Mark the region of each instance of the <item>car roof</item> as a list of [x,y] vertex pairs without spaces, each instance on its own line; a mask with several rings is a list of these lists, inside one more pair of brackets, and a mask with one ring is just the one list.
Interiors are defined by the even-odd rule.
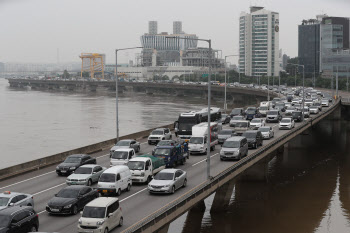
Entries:
[[93,168],[97,166],[101,166],[102,167],[101,165],[93,164],[87,164],[79,167],[84,168]]
[[128,166],[124,165],[117,165],[119,166],[114,166],[109,168],[104,171],[104,173],[113,173],[113,174],[117,172],[121,172],[127,170],[129,170]]
[[246,131],[242,134],[247,133],[256,133],[260,131],[257,130],[248,130]]
[[10,194],[6,194],[5,192],[0,193],[0,197],[6,197],[10,198],[14,197],[18,195],[30,195],[28,194],[16,192],[12,192],[11,190]]
[[7,208],[0,210],[0,215],[11,215],[19,211],[26,210],[26,209],[29,210],[33,210],[33,207],[29,206],[12,206],[11,208]]
[[89,187],[88,186],[82,185],[70,185],[72,186],[68,186],[62,189],[80,190],[85,187]]
[[227,139],[225,140],[227,141],[239,141],[245,138],[246,137],[240,136],[233,136],[235,137],[231,137]]
[[130,151],[135,149],[132,148],[119,148],[114,151]]
[[99,197],[95,199],[88,203],[86,206],[103,207],[110,205],[110,204],[115,202],[119,200],[118,198],[112,197]]
[[179,170],[181,170],[181,169],[167,168],[168,169],[164,169],[159,172],[160,173],[174,173]]

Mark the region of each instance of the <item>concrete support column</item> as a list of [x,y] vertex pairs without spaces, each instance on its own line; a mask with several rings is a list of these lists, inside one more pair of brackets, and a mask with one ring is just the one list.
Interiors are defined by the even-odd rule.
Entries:
[[168,233],[168,228],[169,230],[170,223],[169,223],[165,225],[159,230],[155,232],[157,233]]
[[258,181],[267,182],[268,166],[268,161],[270,160],[264,159],[261,161],[260,161],[256,164],[246,170],[241,176],[241,180],[246,181]]
[[338,107],[334,110],[333,115],[333,119],[336,120],[341,120],[341,109],[342,108]]
[[220,212],[226,211],[229,205],[235,183],[235,180],[233,179],[231,180],[219,188],[216,191],[212,206],[210,211],[211,213]]
[[199,202],[193,207],[189,210],[185,221],[182,233],[189,233],[200,232],[202,220],[205,212],[206,207],[205,206],[204,200],[202,200]]

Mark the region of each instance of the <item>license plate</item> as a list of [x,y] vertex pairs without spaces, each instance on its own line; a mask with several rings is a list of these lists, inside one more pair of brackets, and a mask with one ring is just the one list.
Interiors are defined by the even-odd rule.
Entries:
[[66,171],[62,170],[61,173],[66,173]]
[[59,212],[59,209],[51,209],[52,212]]
[[101,192],[106,193],[108,192],[108,190],[104,190]]
[[78,184],[75,182],[70,183],[73,185],[74,185]]

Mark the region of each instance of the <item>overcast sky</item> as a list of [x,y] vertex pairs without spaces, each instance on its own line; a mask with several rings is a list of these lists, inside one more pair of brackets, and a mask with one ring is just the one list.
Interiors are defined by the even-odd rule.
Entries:
[[[213,48],[223,50],[223,55],[238,54],[238,21],[240,12],[244,11],[248,12],[251,5],[258,5],[280,13],[280,46],[287,55],[294,57],[298,54],[297,27],[303,19],[313,18],[318,14],[326,13],[330,16],[350,17],[350,0],[23,0],[22,0],[0,0],[0,62],[57,63],[57,49],[59,49],[59,62],[80,62],[79,57],[80,52],[92,52],[105,53],[107,57],[107,63],[115,63],[114,49],[127,47],[140,46],[140,36],[148,30],[148,21],[153,20],[158,21],[158,32],[172,32],[172,22],[178,20],[183,22],[183,31],[196,34],[201,38],[212,39]],[[135,58],[134,51],[120,52],[118,59],[121,63]],[[231,62],[236,62],[236,58],[232,58]],[[199,46],[208,46],[204,43]]]

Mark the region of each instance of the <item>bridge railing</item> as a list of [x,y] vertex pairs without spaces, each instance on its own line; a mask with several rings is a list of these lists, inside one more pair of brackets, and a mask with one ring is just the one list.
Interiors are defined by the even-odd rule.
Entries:
[[210,180],[205,181],[170,203],[157,211],[148,216],[126,229],[123,233],[141,232],[151,226],[158,222],[164,218],[169,214],[173,213],[177,209],[182,207],[188,202],[205,191],[209,189],[220,181],[224,179],[232,173],[255,159],[284,140],[286,139],[297,131],[307,127],[307,125],[318,119],[323,118],[327,114],[334,110],[339,104],[339,99],[331,107],[321,114],[312,119],[312,121],[305,121],[294,129],[283,135],[267,145],[262,147],[249,156],[245,157]]

